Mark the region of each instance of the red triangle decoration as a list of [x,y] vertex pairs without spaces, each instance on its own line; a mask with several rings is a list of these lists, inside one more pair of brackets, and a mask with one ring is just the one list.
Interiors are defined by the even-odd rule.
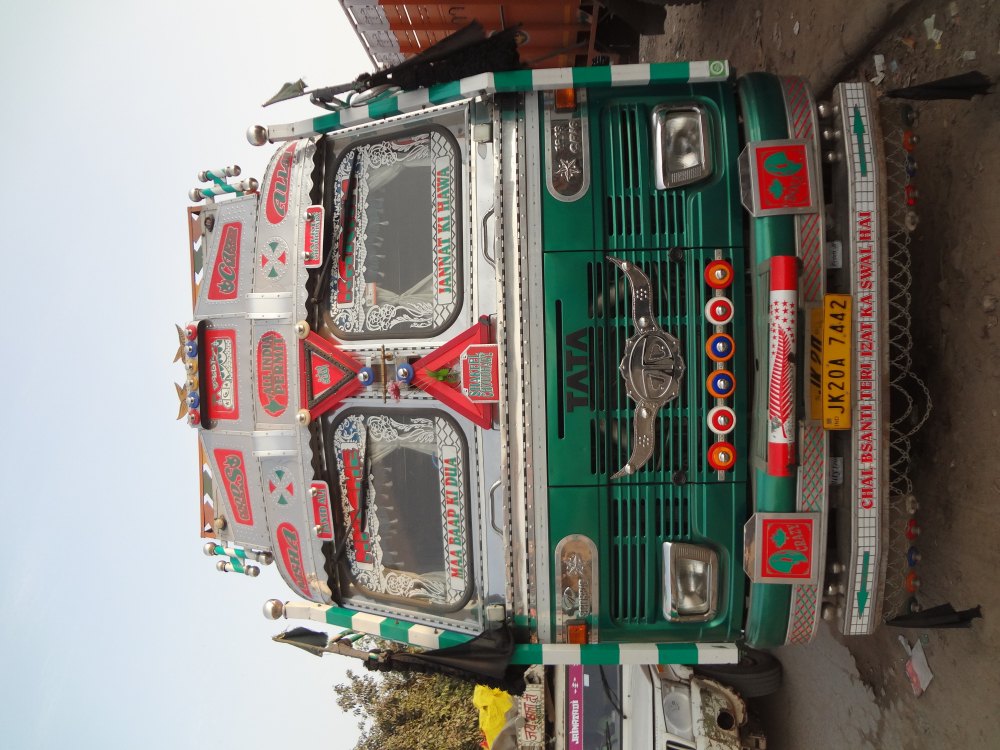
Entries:
[[356,376],[363,365],[330,342],[314,333],[310,333],[306,339],[300,342],[300,403],[304,404],[314,418],[334,408],[340,401],[363,388]]
[[467,330],[413,364],[414,373],[413,384],[484,429],[490,429],[492,425],[492,409],[490,404],[474,403],[463,394],[458,384],[452,384],[438,380],[428,374],[428,370],[435,371],[455,365],[468,345],[490,343],[490,325],[488,317],[482,317],[477,323]]

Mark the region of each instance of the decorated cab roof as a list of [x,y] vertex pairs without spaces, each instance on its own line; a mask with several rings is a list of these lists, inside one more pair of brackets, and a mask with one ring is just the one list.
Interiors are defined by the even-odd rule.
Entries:
[[[332,536],[328,489],[324,482],[314,482],[308,427],[310,406],[325,395],[318,388],[307,389],[299,365],[320,358],[352,376],[360,368],[323,340],[303,342],[303,328],[295,325],[306,318],[307,268],[321,261],[323,209],[310,203],[316,145],[310,139],[283,144],[270,160],[260,190],[205,205],[200,211],[202,268],[195,276],[194,317],[186,329],[187,401],[190,421],[198,428],[203,469],[210,477],[208,491],[214,503],[213,528],[202,531],[222,541],[271,554],[288,585],[305,598],[319,602],[331,602],[321,545]],[[232,190],[205,188],[198,197]]]

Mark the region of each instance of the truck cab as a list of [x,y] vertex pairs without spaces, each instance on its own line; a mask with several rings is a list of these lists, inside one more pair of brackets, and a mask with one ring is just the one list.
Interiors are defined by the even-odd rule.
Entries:
[[[204,534],[214,555],[229,556],[231,569],[246,570],[248,556],[270,556],[297,597],[271,614],[317,620],[429,648],[461,643],[489,630],[508,628],[516,644],[515,663],[686,664],[740,661],[739,647],[766,648],[810,640],[824,611],[848,633],[869,632],[879,618],[881,517],[886,489],[887,369],[884,353],[884,185],[875,100],[866,84],[841,84],[833,101],[818,107],[804,79],[757,74],[737,78],[724,60],[493,73],[372,100],[296,123],[250,128],[251,143],[278,145],[261,183],[233,185],[209,170],[192,223],[194,317],[187,327],[188,399],[200,442]],[[843,572],[846,597],[824,601],[824,579],[833,560]],[[829,269],[827,242],[841,245],[843,264]],[[820,139],[823,126],[858,138]],[[834,463],[843,481],[830,490]]]

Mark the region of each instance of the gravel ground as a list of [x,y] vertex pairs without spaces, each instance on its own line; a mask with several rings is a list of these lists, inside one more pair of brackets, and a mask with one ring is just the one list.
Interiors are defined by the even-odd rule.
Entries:
[[[996,299],[1000,288],[1000,93],[976,100],[917,103],[916,147],[919,225],[912,242],[914,370],[928,385],[934,409],[913,442],[911,477],[918,500],[920,600],[926,607],[949,601],[961,609],[981,604],[984,617],[969,630],[906,631],[883,627],[870,637],[846,639],[824,626],[813,645],[777,650],[787,670],[783,691],[758,704],[773,749],[850,748],[998,748],[1000,740],[991,719],[1000,701],[1000,600],[997,510],[1000,506],[1000,331]],[[885,57],[886,73],[880,89],[901,87],[977,69],[996,80],[1000,77],[1000,1],[828,3],[731,0],[669,10],[664,36],[642,39],[641,56],[646,61],[728,58],[741,71],[759,70],[806,75],[820,94],[839,81],[875,77],[874,53]],[[929,637],[925,650],[934,678],[925,694],[914,698],[904,670],[907,656],[897,638],[902,633],[913,643],[923,633]],[[929,41],[923,22],[933,14],[941,42]]]

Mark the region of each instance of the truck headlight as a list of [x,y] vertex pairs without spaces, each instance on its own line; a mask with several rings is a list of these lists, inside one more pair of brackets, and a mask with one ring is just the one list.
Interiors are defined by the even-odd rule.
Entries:
[[689,544],[667,542],[663,544],[664,562],[664,602],[663,606],[664,616],[670,621],[699,621],[712,619],[716,611],[718,591],[718,555],[707,547]]
[[711,171],[711,152],[707,127],[708,116],[702,107],[692,104],[660,105],[653,109],[652,115],[654,138],[656,189],[674,188],[695,182],[709,175]]

